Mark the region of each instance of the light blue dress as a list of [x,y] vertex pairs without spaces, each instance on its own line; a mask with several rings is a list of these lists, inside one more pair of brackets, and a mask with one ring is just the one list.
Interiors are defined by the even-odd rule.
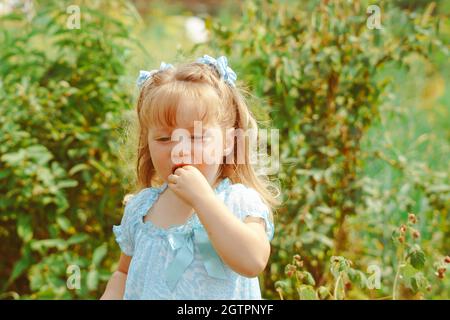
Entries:
[[[195,213],[182,225],[174,225],[167,229],[156,226],[150,221],[143,220],[150,208],[167,186],[166,184],[159,188],[144,188],[127,202],[120,225],[112,227],[116,240],[124,254],[132,257],[127,278],[124,299],[261,299],[261,294],[258,277],[249,278],[236,273],[221,260],[213,248],[208,238],[206,231]],[[224,178],[213,191],[222,200],[232,213],[242,220],[247,216],[261,217],[265,220],[267,237],[271,242],[274,232],[274,226],[267,207],[263,202],[258,192],[239,183],[233,184],[229,178]]]

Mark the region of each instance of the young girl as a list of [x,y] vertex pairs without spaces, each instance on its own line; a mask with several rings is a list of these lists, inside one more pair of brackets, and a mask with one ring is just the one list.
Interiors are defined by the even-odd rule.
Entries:
[[[250,162],[249,145],[239,143],[235,133],[257,128],[256,123],[239,91],[235,86],[236,75],[228,65],[225,57],[215,59],[205,55],[195,62],[174,67],[163,62],[159,70],[142,71],[138,80],[140,92],[137,108],[139,123],[139,138],[137,172],[140,191],[127,201],[120,225],[112,227],[122,252],[118,268],[109,281],[101,299],[262,299],[257,276],[265,269],[270,253],[270,245],[274,232],[272,217],[272,208],[277,201],[268,190],[268,183],[257,176]],[[222,161],[193,161],[190,148],[177,148],[178,142],[174,138],[174,132],[181,129],[190,135],[189,144],[184,138],[184,146],[200,149],[203,160],[208,156]],[[200,122],[202,127],[200,134],[194,125]],[[243,151],[242,161],[237,161],[239,151]],[[215,139],[209,134],[215,128]]]

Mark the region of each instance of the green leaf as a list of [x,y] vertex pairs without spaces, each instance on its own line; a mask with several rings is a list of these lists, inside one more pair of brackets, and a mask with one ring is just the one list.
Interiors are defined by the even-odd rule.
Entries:
[[96,248],[93,254],[92,263],[97,267],[105,256],[107,252],[107,245],[108,244],[104,243],[102,245]]
[[365,274],[362,271],[353,269],[354,268],[350,268],[348,272],[348,276],[351,282],[357,284],[359,287],[364,288],[366,287],[367,282],[367,278]]
[[55,248],[55,247],[59,250],[63,250],[67,248],[67,243],[62,239],[43,239],[45,240],[40,240],[32,242],[30,247],[34,250],[40,250],[48,248]]
[[415,292],[422,290],[427,287],[428,283],[422,272],[421,272],[413,267],[412,265],[408,263],[402,269],[403,280],[406,286]]
[[8,281],[9,284],[15,281],[18,277],[22,275],[24,271],[28,269],[32,262],[31,258],[29,255],[25,255],[19,260],[15,263],[13,269],[9,278]]
[[300,297],[300,300],[317,300],[316,292],[315,291],[313,287],[308,285],[300,285],[298,288],[298,293]]
[[410,262],[413,267],[419,270],[421,270],[424,268],[426,257],[425,259],[425,254],[419,246],[415,245],[411,250],[409,254]]
[[53,158],[53,156],[45,146],[39,145],[34,145],[36,146],[31,146],[27,148],[27,152],[30,157],[31,158],[35,160],[38,164],[44,165]]
[[419,272],[419,271],[412,266],[413,265],[407,264],[401,268],[401,272],[405,281],[405,282],[409,282],[410,278],[414,276],[415,274]]
[[26,156],[26,152],[24,150],[20,150],[17,152],[4,154],[0,159],[1,160],[7,163],[11,166],[17,166],[18,164],[19,163],[24,160]]
[[98,285],[99,277],[98,271],[95,269],[88,271],[87,280],[87,286],[90,291],[94,291],[97,290]]
[[279,280],[274,283],[275,288],[281,288],[283,290],[288,290],[290,288],[289,281],[285,280]]
[[351,264],[351,262],[345,258],[341,256],[332,256],[330,259],[331,264],[330,269],[331,272],[336,279],[339,276],[341,272],[348,272]]
[[57,183],[58,188],[62,189],[67,188],[72,188],[78,186],[78,181],[74,180],[62,180]]
[[412,289],[415,293],[416,292],[423,290],[428,286],[428,282],[423,273],[422,272],[418,272],[415,274],[409,279],[409,283],[408,287]]
[[33,237],[33,233],[31,217],[27,215],[21,215],[18,217],[17,226],[17,232],[19,236],[25,243],[30,241]]
[[90,158],[89,163],[101,173],[107,177],[110,176],[111,173],[110,172],[103,164],[98,161],[94,160],[96,159],[91,159]]
[[89,238],[89,236],[88,235],[84,233],[79,233],[81,234],[77,234],[71,237],[67,240],[67,244],[70,245],[78,244],[88,240]]
[[304,273],[303,271],[303,273],[306,278],[306,283],[313,286],[315,285],[315,281],[312,275],[311,274],[311,273],[305,271]]
[[328,288],[324,286],[321,286],[319,287],[317,292],[318,292],[319,299],[324,299],[329,296],[331,296],[331,294]]
[[316,239],[325,245],[330,248],[332,248],[334,247],[334,243],[332,239],[331,239],[325,235],[321,234],[316,234]]
[[69,175],[74,175],[79,172],[85,170],[89,170],[90,167],[86,164],[82,163],[76,165],[69,170]]
[[56,219],[57,224],[60,226],[63,231],[68,232],[71,227],[71,223],[69,219],[63,216],[58,216]]

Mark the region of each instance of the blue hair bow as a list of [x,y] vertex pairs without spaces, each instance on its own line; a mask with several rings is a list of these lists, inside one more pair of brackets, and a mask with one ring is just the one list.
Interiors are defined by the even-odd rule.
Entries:
[[163,62],[161,62],[160,68],[149,71],[144,70],[140,70],[139,76],[138,77],[136,83],[139,88],[141,88],[145,82],[146,81],[150,78],[156,73],[160,71],[162,71],[173,68],[173,66],[174,65]]
[[226,57],[222,56],[216,59],[207,55],[205,55],[202,57],[197,59],[197,63],[198,62],[214,66],[219,73],[222,79],[228,84],[232,87],[235,87],[235,82],[237,78],[237,76],[235,72],[228,66],[228,62]]

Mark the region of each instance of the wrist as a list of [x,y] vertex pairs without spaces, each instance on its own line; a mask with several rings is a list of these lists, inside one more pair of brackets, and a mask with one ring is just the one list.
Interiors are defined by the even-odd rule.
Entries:
[[219,200],[218,199],[215,194],[214,192],[209,192],[207,193],[198,195],[194,201],[193,203],[193,207],[196,212],[200,212],[204,211],[204,209],[214,205],[214,203]]

